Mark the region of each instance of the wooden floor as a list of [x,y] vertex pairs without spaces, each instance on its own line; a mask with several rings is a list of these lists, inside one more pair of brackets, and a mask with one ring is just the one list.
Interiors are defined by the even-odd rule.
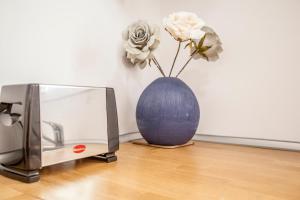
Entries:
[[118,155],[119,161],[108,164],[89,159],[57,165],[43,169],[41,175],[41,179],[38,183],[26,184],[0,176],[0,200],[11,200],[20,199],[27,200],[44,199],[55,200],[66,199],[75,200],[112,199],[116,200],[131,199],[159,200],[164,199],[231,200],[262,200],[289,199],[300,200],[300,152],[293,152],[209,143],[198,142],[194,145],[176,149],[162,149],[136,145],[128,143],[122,144]]

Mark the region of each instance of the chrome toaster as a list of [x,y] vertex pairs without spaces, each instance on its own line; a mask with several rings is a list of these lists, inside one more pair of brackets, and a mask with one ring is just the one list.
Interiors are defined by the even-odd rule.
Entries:
[[24,84],[20,85],[11,85],[3,86],[1,90],[0,107],[0,173],[5,176],[25,182],[34,182],[39,180],[39,170],[43,167],[63,162],[89,157],[94,157],[107,162],[115,161],[117,158],[115,153],[119,148],[119,134],[116,104],[114,90],[110,88],[86,87],[55,85],[38,84]]

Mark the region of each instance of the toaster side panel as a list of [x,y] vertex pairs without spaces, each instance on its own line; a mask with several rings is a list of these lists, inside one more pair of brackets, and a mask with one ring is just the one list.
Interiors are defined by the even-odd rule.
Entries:
[[47,85],[40,85],[40,97],[41,121],[42,143],[42,166],[46,166],[63,162],[97,155],[108,152],[107,122],[106,101],[106,89],[104,88],[81,87],[73,86]]

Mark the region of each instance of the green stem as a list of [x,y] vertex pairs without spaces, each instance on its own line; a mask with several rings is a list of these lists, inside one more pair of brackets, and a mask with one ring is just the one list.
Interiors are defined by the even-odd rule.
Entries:
[[163,76],[163,77],[167,77],[166,76],[162,69],[160,65],[154,56],[153,56],[152,60],[160,72]]
[[176,54],[173,61],[171,69],[169,74],[169,78],[171,76],[174,66],[178,56],[180,50],[181,44],[183,42],[179,41],[178,44],[178,46]]
[[193,55],[198,51],[195,50],[191,55],[190,57],[181,69],[175,77],[177,78],[185,68],[191,60],[193,57]]

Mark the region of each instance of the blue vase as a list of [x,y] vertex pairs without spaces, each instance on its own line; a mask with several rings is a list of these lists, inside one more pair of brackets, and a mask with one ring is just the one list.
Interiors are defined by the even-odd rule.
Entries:
[[138,128],[141,134],[148,143],[152,144],[169,146],[185,144],[193,137],[199,124],[200,112],[199,106],[196,97],[190,88],[180,79],[172,77],[163,77],[155,80],[144,90],[139,99],[136,111],[136,117]]

